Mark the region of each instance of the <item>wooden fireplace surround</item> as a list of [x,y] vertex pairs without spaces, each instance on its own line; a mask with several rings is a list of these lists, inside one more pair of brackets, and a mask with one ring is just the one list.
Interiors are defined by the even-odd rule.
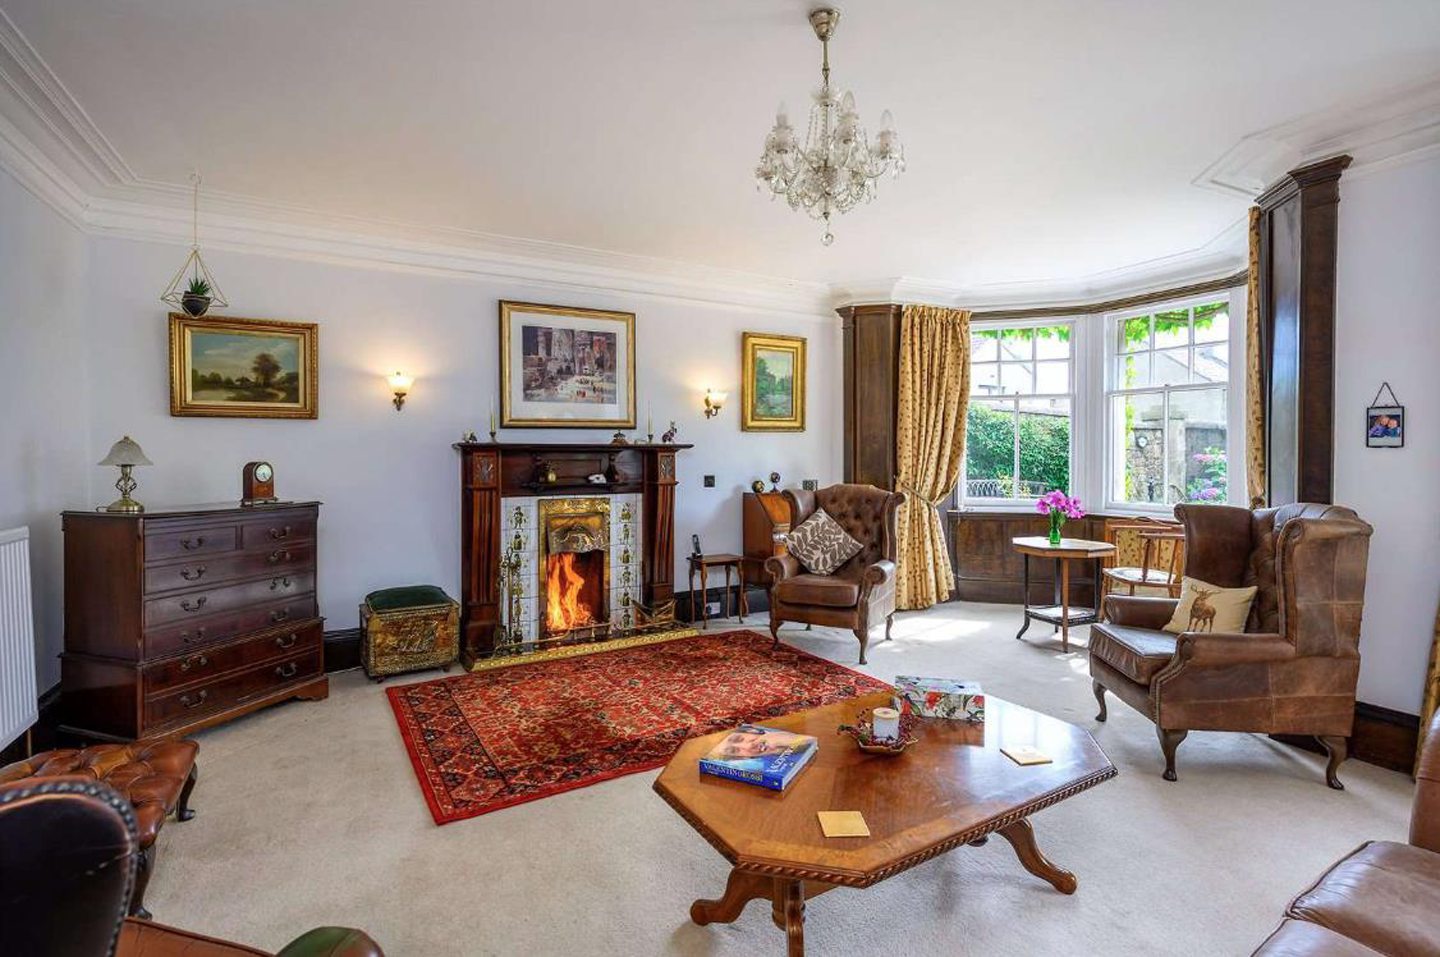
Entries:
[[[461,459],[461,657],[466,666],[494,652],[499,612],[499,564],[501,557],[502,498],[509,497],[640,493],[642,497],[642,603],[651,608],[674,600],[674,505],[677,452],[694,447],[690,444],[522,443],[461,442],[454,445]],[[598,473],[609,478],[604,485],[589,483],[587,476]],[[555,481],[546,480],[549,471],[554,471]]]

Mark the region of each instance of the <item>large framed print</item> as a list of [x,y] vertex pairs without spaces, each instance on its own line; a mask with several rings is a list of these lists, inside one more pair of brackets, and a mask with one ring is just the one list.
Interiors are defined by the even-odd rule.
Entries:
[[742,348],[742,431],[804,431],[806,420],[806,340],[801,337],[744,332]]
[[500,301],[500,336],[501,426],[507,428],[635,428],[636,422],[634,314],[510,301]]
[[227,317],[198,317],[173,312],[169,316],[171,416],[278,418],[318,418],[318,328],[317,324]]

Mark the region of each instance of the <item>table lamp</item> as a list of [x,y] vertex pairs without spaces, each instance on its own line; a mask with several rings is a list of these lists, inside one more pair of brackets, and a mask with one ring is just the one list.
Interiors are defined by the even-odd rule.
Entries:
[[104,466],[118,466],[120,470],[120,477],[114,485],[120,491],[121,497],[106,507],[104,511],[122,513],[139,513],[144,511],[144,506],[130,497],[130,493],[138,486],[130,473],[133,466],[148,466],[153,464],[146,456],[136,442],[127,435],[114,444],[105,458],[97,464]]

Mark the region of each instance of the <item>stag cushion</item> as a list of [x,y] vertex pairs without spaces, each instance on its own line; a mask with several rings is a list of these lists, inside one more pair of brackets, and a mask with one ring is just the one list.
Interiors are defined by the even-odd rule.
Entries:
[[787,551],[796,558],[806,570],[816,575],[829,575],[861,550],[864,546],[852,537],[823,509],[817,509],[810,517],[788,534]]
[[1164,631],[1177,634],[1188,632],[1223,633],[1240,633],[1244,631],[1250,608],[1257,591],[1255,586],[1239,588],[1224,588],[1187,576],[1182,579],[1180,596],[1171,619],[1163,627]]

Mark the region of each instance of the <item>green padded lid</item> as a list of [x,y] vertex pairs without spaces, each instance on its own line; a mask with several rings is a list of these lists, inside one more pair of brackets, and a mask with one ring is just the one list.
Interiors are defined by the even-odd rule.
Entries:
[[384,612],[423,607],[452,604],[452,600],[441,588],[431,585],[412,585],[377,590],[368,594],[365,599],[366,604],[375,612]]

